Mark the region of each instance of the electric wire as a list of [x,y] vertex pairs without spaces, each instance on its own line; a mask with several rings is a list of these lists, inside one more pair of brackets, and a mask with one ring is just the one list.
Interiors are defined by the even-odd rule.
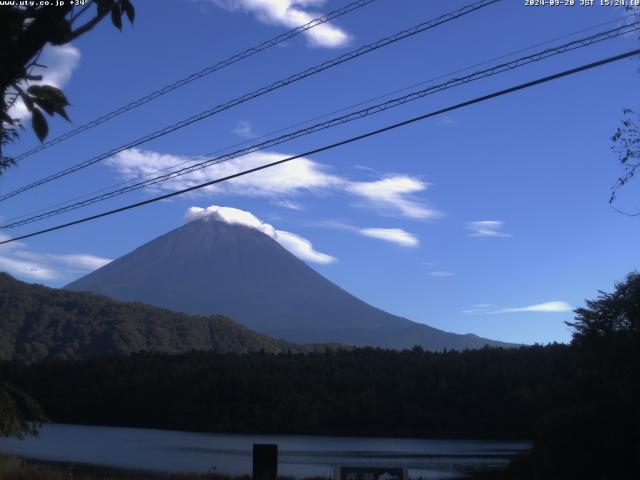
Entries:
[[604,59],[523,83],[441,109],[434,111],[355,136],[299,154],[223,177],[125,206],[82,218],[69,222],[26,234],[0,242],[1,245],[48,233],[136,208],[180,195],[272,167],[300,158],[316,154],[359,141],[439,115],[506,95],[535,86],[592,69],[640,54],[640,49],[635,49]]
[[144,188],[218,164],[304,136],[373,115],[425,97],[429,95],[508,71],[561,54],[640,30],[640,20],[633,23],[573,41],[479,71],[466,76],[452,79],[446,82],[399,97],[304,128],[218,157],[210,158],[187,167],[182,168],[89,198],[35,215],[0,225],[0,229],[15,228],[52,217],[140,189]]
[[173,124],[87,160],[52,174],[5,194],[0,195],[0,202],[8,199],[27,191],[90,166],[123,151],[140,145],[173,132],[245,102],[336,66],[404,39],[418,34],[459,18],[463,16],[501,1],[502,0],[481,0],[466,6],[382,39],[303,71],[244,95]]
[[305,24],[295,28],[253,47],[247,49],[228,58],[206,67],[195,73],[176,81],[110,112],[47,141],[14,157],[14,161],[19,161],[23,159],[100,125],[129,111],[139,107],[166,94],[191,83],[197,80],[286,41],[317,26],[337,18],[372,3],[377,0],[357,0],[327,14],[323,16],[316,18]]
[[[597,24],[523,48],[444,74],[403,87],[341,108],[294,124],[283,127],[265,134],[217,149],[207,154],[196,157],[177,164],[166,167],[132,179],[125,180],[97,190],[92,191],[52,205],[48,207],[30,211],[26,213],[6,220],[10,223],[44,212],[48,210],[82,200],[106,191],[134,183],[172,169],[197,162],[204,158],[222,153],[258,140],[269,138],[275,135],[348,110],[365,105],[378,100],[389,97],[395,94],[404,92],[426,84],[500,60],[543,46],[614,23],[621,23],[619,18]],[[630,14],[621,19],[625,20],[635,18],[636,14]]]

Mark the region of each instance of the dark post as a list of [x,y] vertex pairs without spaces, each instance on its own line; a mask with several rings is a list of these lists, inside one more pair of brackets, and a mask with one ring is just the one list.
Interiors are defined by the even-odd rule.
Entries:
[[253,444],[253,480],[277,480],[278,455],[278,444]]

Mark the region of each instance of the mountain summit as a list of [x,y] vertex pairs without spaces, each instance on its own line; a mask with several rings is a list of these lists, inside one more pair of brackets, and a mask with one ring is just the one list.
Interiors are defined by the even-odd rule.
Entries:
[[225,211],[242,212],[234,209],[221,209],[213,215],[193,215],[189,223],[155,239],[124,256],[66,286],[69,290],[93,292],[120,300],[137,301],[189,314],[223,314],[258,332],[293,342],[332,342],[393,348],[408,348],[418,345],[428,349],[454,349],[477,348],[487,345],[507,345],[472,335],[460,335],[446,332],[387,313],[364,302],[332,283],[280,245],[270,225],[260,223],[261,228],[246,219],[224,216]]

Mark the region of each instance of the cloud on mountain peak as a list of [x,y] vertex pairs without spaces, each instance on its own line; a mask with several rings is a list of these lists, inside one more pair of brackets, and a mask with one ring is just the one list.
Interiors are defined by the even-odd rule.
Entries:
[[312,243],[303,237],[293,233],[281,230],[277,230],[270,224],[263,222],[257,217],[250,212],[235,208],[212,205],[206,208],[196,207],[190,207],[185,214],[185,221],[191,221],[201,219],[210,219],[224,222],[229,224],[240,225],[255,229],[269,236],[294,255],[304,261],[320,264],[329,264],[335,262],[336,258],[330,255],[315,250]]

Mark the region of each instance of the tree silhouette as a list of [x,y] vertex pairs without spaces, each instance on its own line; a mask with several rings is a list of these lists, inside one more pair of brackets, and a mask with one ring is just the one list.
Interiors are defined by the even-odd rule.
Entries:
[[[48,133],[48,123],[44,114],[51,116],[58,115],[68,120],[65,108],[70,104],[61,89],[48,85],[30,85],[30,82],[42,80],[42,76],[37,74],[38,69],[46,67],[37,62],[43,49],[48,44],[56,46],[67,44],[90,31],[109,15],[114,26],[121,30],[123,14],[132,24],[136,15],[131,0],[90,0],[82,6],[74,6],[74,2],[66,2],[62,5],[32,6],[0,6],[0,175],[8,167],[15,163],[11,157],[3,155],[2,147],[16,140],[22,127],[19,119],[11,117],[9,110],[18,101],[22,101],[31,115],[32,126],[39,140],[43,141]],[[91,15],[92,5],[96,7]]]
[[45,415],[39,404],[24,392],[3,382],[0,386],[0,437],[5,437],[9,436],[22,438],[28,435],[37,435],[38,429],[42,422],[47,420]]
[[573,337],[575,342],[614,336],[640,336],[640,273],[634,272],[629,274],[623,282],[616,283],[614,292],[608,293],[600,291],[597,300],[586,300],[587,308],[579,308],[575,310],[576,317],[574,322],[567,322],[567,324],[575,329]]
[[[617,152],[619,164],[623,167],[624,173],[618,179],[614,187],[609,201],[612,203],[616,200],[618,190],[629,182],[636,174],[640,166],[640,114],[630,109],[625,109],[621,126],[616,131],[612,137],[614,144],[613,149]],[[626,214],[633,216],[639,216],[640,212]]]
[[[623,113],[624,117],[621,125],[616,131],[612,137],[613,144],[612,148],[618,155],[618,160],[620,164],[624,169],[624,173],[619,177],[614,185],[609,201],[610,205],[616,201],[618,190],[627,184],[635,175],[640,165],[640,114],[630,108],[624,108]],[[640,8],[636,6],[626,6],[625,10],[630,13],[633,17],[632,21],[640,18]],[[631,216],[639,216],[640,212],[630,213],[618,210],[621,213]]]

